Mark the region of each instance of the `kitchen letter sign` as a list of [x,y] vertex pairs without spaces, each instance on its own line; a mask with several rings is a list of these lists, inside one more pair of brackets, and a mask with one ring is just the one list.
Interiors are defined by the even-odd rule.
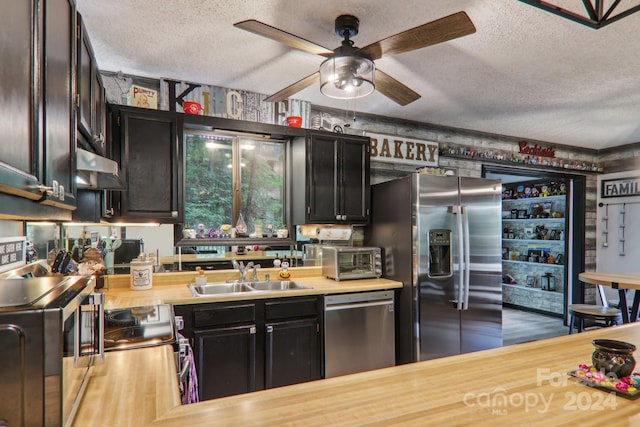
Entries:
[[370,137],[371,141],[370,146],[370,156],[372,161],[412,164],[423,166],[438,166],[438,159],[439,153],[438,148],[438,144],[435,142],[412,139],[397,136],[365,132],[364,135]]
[[631,177],[629,178],[624,178],[609,180],[603,180],[601,183],[601,197],[605,198],[635,196],[640,196],[640,177]]

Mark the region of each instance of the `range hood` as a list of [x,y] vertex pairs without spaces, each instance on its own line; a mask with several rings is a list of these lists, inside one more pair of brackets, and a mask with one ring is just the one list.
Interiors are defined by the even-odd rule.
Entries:
[[125,190],[126,187],[120,178],[118,173],[119,169],[117,162],[80,148],[76,148],[76,164],[77,174],[76,176],[77,188],[82,189],[109,190]]

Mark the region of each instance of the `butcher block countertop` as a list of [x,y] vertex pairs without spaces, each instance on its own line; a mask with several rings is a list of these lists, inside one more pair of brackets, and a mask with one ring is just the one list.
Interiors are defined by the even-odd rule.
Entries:
[[640,407],[638,401],[586,386],[565,374],[583,363],[590,364],[593,339],[600,338],[623,340],[640,347],[640,323],[619,326],[517,345],[300,384],[186,405],[177,405],[175,391],[170,389],[171,379],[166,378],[169,362],[160,347],[107,354],[106,364],[95,373],[93,382],[78,415],[75,426],[276,426],[431,425],[461,426],[472,425],[506,426],[521,425],[578,425],[623,426],[640,425]]
[[[131,290],[130,285],[130,275],[110,275],[105,277],[105,281],[106,309],[159,304],[159,303],[180,304],[186,304],[284,297],[370,291],[401,288],[403,283],[386,279],[369,279],[338,281],[325,278],[321,275],[321,267],[296,267],[290,269],[290,280],[298,282],[309,287],[310,289],[264,292],[248,292],[232,294],[221,294],[204,297],[196,297],[191,294],[187,284],[194,283],[196,275],[194,271],[153,274],[152,288],[148,290]],[[208,282],[224,282],[228,280],[235,280],[239,278],[239,271],[229,270],[214,270],[205,272]],[[258,269],[258,279],[263,280],[266,273],[270,275],[271,280],[278,280],[279,269],[275,268]],[[252,272],[248,272],[248,277],[252,277]]]
[[584,282],[598,285],[598,284],[611,287],[614,284],[617,288],[640,290],[640,273],[611,273],[589,272],[584,272],[579,274],[579,279]]

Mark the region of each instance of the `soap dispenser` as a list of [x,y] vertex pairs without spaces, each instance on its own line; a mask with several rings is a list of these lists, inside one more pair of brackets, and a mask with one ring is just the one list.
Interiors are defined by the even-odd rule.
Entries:
[[196,267],[196,270],[197,274],[195,280],[195,284],[198,285],[206,285],[207,281],[207,277],[205,276],[205,272],[200,268],[202,267]]

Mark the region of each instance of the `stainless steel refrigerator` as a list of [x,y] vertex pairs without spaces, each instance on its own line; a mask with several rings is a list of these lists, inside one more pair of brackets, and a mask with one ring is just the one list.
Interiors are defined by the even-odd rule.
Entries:
[[398,296],[396,353],[397,363],[407,363],[502,346],[501,181],[486,179],[427,175],[414,173],[406,177],[372,186],[372,220],[365,232],[365,244],[383,248],[383,276],[405,283]]

